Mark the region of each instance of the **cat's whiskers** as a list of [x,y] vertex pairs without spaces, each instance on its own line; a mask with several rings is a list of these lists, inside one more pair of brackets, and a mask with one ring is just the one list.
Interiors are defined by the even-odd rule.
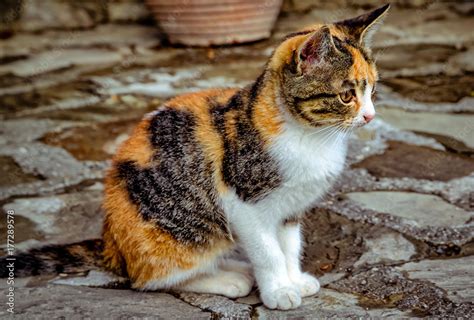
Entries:
[[331,142],[333,137],[338,133],[340,129],[339,130],[340,125],[339,125],[335,127],[324,137],[324,138],[322,142],[320,143],[319,148],[320,149],[321,149],[327,145],[327,143],[329,143]]
[[306,137],[310,137],[310,136],[321,133],[330,129],[336,127],[341,124],[339,122],[335,122],[331,124],[320,129],[316,131],[314,131],[308,134]]
[[332,135],[329,135],[324,141],[321,145],[322,146],[326,144],[327,143],[331,142],[332,138],[334,138],[334,134],[336,136],[334,142],[335,145],[339,144],[342,141],[351,133],[354,126],[352,123],[349,127],[345,126],[342,126],[342,123],[339,123],[339,124],[335,129]]

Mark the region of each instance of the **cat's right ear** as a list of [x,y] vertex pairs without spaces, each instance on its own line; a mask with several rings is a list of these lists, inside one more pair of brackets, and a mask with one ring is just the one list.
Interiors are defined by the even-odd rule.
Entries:
[[320,66],[326,63],[329,56],[338,52],[328,26],[323,26],[312,34],[303,44],[300,48],[298,54],[298,72],[301,74],[307,73]]

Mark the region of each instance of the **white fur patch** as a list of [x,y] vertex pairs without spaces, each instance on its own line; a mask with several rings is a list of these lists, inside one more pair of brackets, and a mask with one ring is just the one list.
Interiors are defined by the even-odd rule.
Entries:
[[364,116],[369,116],[367,117],[373,118],[375,115],[375,110],[374,105],[372,101],[372,86],[368,83],[362,97],[362,105],[357,116],[354,120],[354,124],[357,126],[361,126],[367,123],[364,119]]
[[142,287],[137,289],[145,291],[155,291],[159,289],[165,289],[172,288],[178,285],[187,280],[191,279],[200,274],[212,273],[216,272],[217,268],[217,264],[218,260],[216,259],[214,260],[210,259],[208,260],[204,260],[200,263],[198,263],[199,267],[191,269],[184,270],[177,268],[173,270],[171,275],[158,279],[149,281]]

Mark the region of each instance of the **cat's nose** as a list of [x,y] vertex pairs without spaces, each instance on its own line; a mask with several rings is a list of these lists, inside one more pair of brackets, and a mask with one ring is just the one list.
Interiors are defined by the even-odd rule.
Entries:
[[374,119],[375,115],[375,113],[367,113],[363,115],[365,122],[368,123]]

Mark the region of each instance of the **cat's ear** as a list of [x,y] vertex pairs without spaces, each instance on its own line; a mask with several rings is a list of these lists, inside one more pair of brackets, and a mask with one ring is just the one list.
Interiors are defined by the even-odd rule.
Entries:
[[389,3],[370,12],[354,18],[345,20],[336,23],[334,24],[343,30],[346,34],[354,39],[363,46],[367,47],[370,45],[371,39],[373,35],[381,24],[389,8],[391,7]]
[[323,64],[329,56],[333,55],[338,52],[335,46],[334,41],[330,32],[328,26],[323,26],[308,38],[299,49],[298,58],[298,68],[301,74],[313,69],[319,65]]

